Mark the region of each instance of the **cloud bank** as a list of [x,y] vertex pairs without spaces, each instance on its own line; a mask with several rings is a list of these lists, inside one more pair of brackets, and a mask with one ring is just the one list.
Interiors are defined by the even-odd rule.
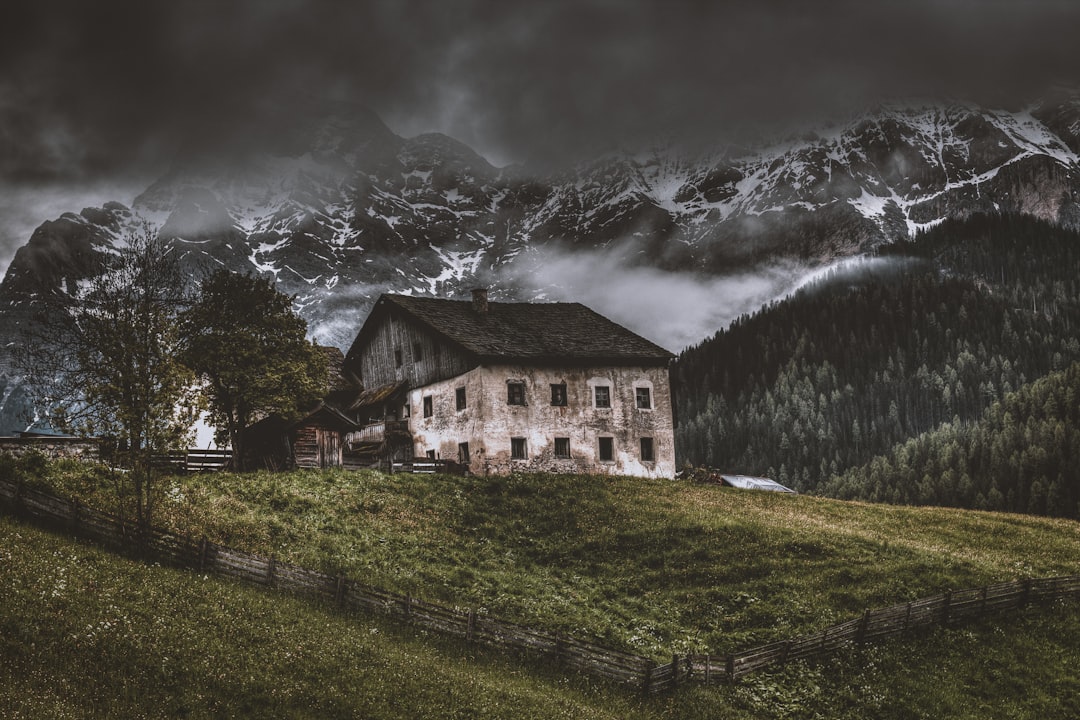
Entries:
[[763,304],[788,294],[811,270],[795,263],[779,263],[728,276],[704,277],[691,272],[667,271],[631,263],[620,249],[596,251],[540,251],[513,271],[524,292],[551,301],[579,302],[665,348],[676,353],[705,339],[743,314],[755,311]]

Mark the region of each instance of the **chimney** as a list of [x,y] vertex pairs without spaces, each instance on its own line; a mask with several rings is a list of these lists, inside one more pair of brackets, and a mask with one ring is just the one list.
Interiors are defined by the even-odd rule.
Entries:
[[488,311],[488,292],[486,288],[478,288],[472,290],[472,307],[475,312],[481,315],[486,315]]

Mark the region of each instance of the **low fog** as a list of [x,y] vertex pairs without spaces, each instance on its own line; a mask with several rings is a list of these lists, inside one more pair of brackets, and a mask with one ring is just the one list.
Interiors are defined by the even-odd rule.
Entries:
[[709,337],[743,314],[755,311],[764,304],[787,295],[816,270],[793,262],[769,264],[750,271],[725,276],[707,277],[690,272],[669,271],[632,264],[620,250],[610,249],[601,251],[538,251],[514,270],[514,282],[520,285],[524,295],[551,301],[579,302],[665,348],[676,353]]

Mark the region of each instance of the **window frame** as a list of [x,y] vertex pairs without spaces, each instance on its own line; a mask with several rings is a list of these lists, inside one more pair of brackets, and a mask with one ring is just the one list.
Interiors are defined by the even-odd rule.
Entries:
[[[653,409],[653,401],[651,389],[649,386],[635,386],[635,408],[641,410],[649,410]],[[641,403],[644,398],[645,404]]]
[[469,442],[458,442],[458,463],[464,465],[468,465],[471,461]]
[[525,382],[518,380],[507,380],[507,405],[514,406],[526,406],[526,399]]
[[[598,385],[593,386],[593,404],[595,409],[611,409],[611,396],[612,394],[610,385]],[[604,394],[604,404],[601,404],[601,390]]]
[[433,395],[426,395],[422,397],[422,414],[424,418],[428,418],[433,417],[434,413]]
[[647,463],[656,463],[655,441],[653,437],[641,437],[639,449],[640,453],[640,461]]
[[556,407],[564,407],[568,406],[568,399],[567,384],[565,383],[551,383],[551,406]]
[[[615,449],[613,436],[601,436],[597,438],[598,444],[598,452],[597,456],[600,463],[615,463]],[[605,458],[605,444],[607,452]]]
[[511,441],[510,456],[511,460],[528,460],[528,451],[527,438],[523,437],[511,437]]
[[467,394],[465,385],[455,389],[455,403],[457,411],[464,411],[467,407]]
[[[568,437],[553,437],[553,454],[556,459],[571,459],[570,438]],[[564,452],[560,454],[560,444],[564,445]]]

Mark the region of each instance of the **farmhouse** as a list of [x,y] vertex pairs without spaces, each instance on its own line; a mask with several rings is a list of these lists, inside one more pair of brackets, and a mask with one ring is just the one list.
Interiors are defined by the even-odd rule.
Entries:
[[[365,394],[348,409],[358,425],[389,428],[392,422],[411,439],[404,447],[416,457],[457,462],[475,474],[504,474],[518,470],[672,477],[675,471],[672,404],[668,367],[672,354],[578,303],[489,303],[486,290],[476,290],[471,302],[387,294],[380,297],[345,357],[343,371],[363,384]],[[346,447],[361,438],[356,431],[344,438]]]

